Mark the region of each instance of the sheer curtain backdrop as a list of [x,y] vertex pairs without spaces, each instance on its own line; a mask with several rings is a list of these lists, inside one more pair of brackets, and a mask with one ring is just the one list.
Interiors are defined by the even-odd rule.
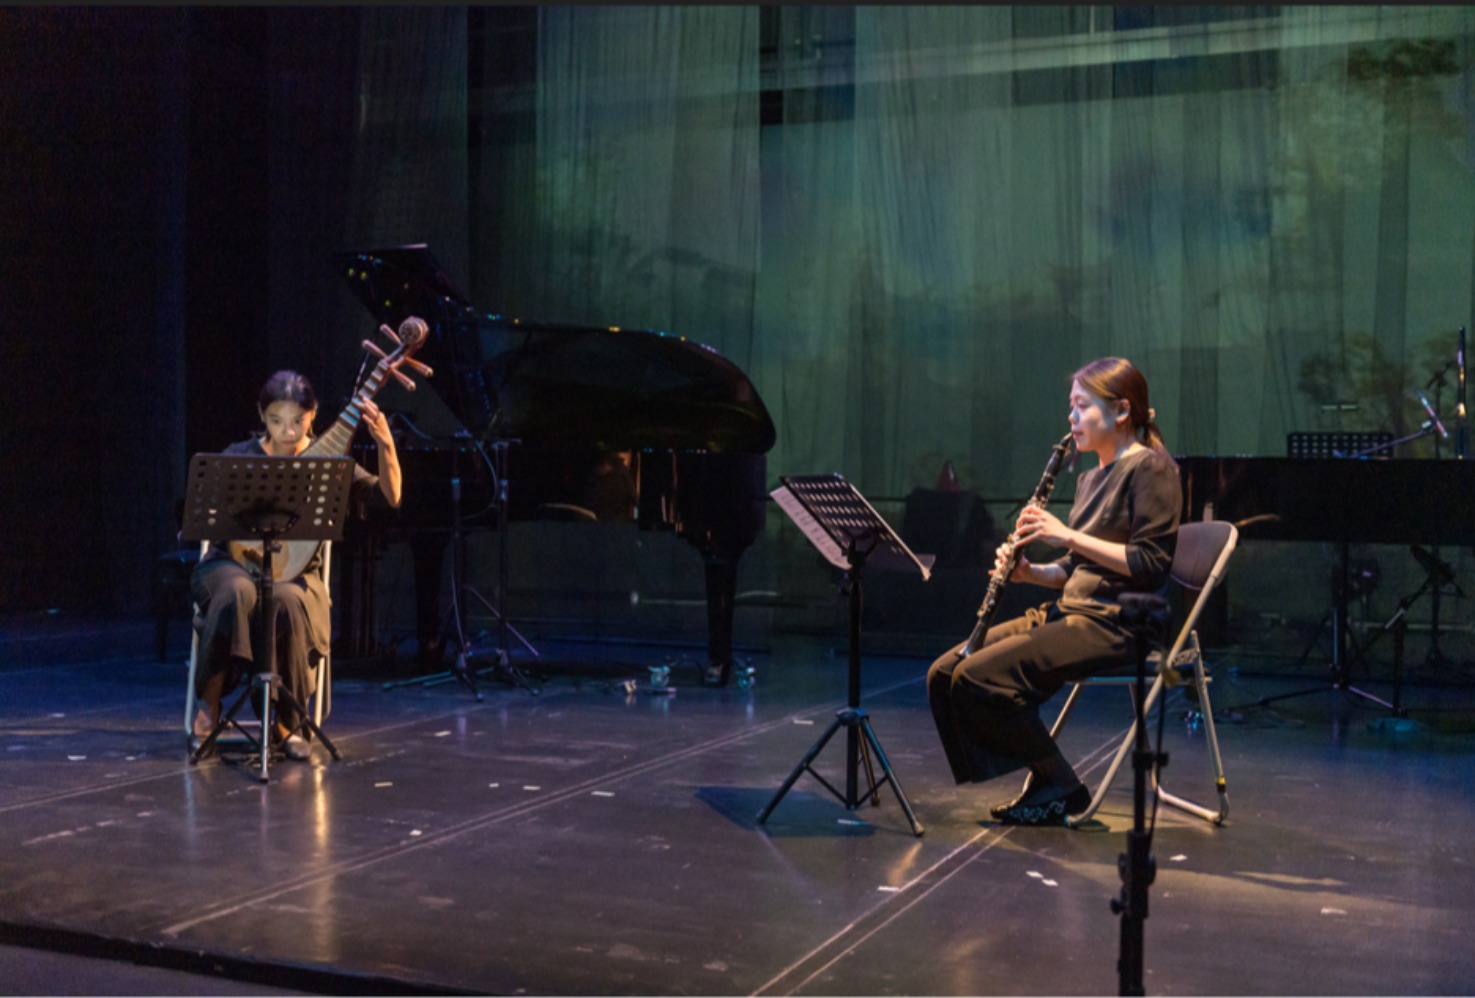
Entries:
[[718,347],[753,377],[780,430],[770,474],[838,469],[867,492],[897,495],[931,481],[948,458],[968,486],[995,496],[1027,491],[1062,428],[1068,372],[1096,355],[1126,354],[1146,370],[1168,443],[1176,452],[1281,454],[1290,430],[1404,428],[1418,417],[1412,395],[1470,315],[1475,199],[1470,108],[1472,12],[1464,8],[1317,7],[1215,8],[1192,23],[1137,25],[1120,8],[983,6],[814,8],[668,7],[539,7],[530,131],[486,132],[487,157],[521,165],[528,183],[506,190],[495,270],[478,263],[499,308],[520,315],[675,331]]

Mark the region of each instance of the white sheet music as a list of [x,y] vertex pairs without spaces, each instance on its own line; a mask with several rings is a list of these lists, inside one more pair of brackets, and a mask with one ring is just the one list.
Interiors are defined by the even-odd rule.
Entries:
[[843,551],[826,530],[813,518],[800,501],[786,486],[781,486],[770,493],[772,497],[811,542],[832,565],[843,570],[849,570],[849,563]]

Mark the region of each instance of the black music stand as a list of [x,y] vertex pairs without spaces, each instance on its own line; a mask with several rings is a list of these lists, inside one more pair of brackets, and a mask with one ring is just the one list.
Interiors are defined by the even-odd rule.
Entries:
[[[781,477],[781,487],[771,495],[832,565],[845,570],[849,593],[849,682],[847,706],[836,713],[836,718],[790,773],[785,782],[756,818],[762,825],[803,772],[807,771],[853,812],[867,798],[879,805],[879,787],[889,782],[916,836],[920,837],[924,832],[893,771],[865,711],[860,708],[860,651],[862,608],[862,572],[868,561],[882,568],[919,572],[928,579],[933,555],[915,556],[855,488],[838,475]],[[846,788],[843,794],[811,767],[814,760],[842,726],[847,730],[846,761]],[[869,787],[860,794],[857,768],[863,755]],[[877,782],[871,761],[872,752],[884,774]]]
[[[344,456],[327,457],[197,454],[191,459],[181,539],[217,543],[250,540],[262,543],[262,563],[256,577],[258,598],[253,645],[257,673],[192,754],[190,764],[199,763],[227,727],[234,726],[259,752],[259,781],[267,783],[272,752],[272,699],[279,697],[292,704],[300,719],[290,735],[305,727],[328,749],[335,761],[342,756],[301,703],[282,685],[276,672],[273,603],[273,548],[280,541],[339,541],[349,507],[354,461]],[[234,719],[253,693],[260,690],[261,735],[259,739]]]

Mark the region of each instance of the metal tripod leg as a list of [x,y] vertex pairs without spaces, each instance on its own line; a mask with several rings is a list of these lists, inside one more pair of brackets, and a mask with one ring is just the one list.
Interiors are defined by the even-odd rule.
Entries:
[[[867,716],[861,712],[861,731],[880,764],[884,775],[882,782],[889,782],[916,836],[920,837],[925,830],[918,820],[896,777],[884,752],[870,724]],[[879,787],[872,778],[872,798],[878,795]]]
[[399,681],[388,682],[381,685],[383,691],[412,685],[428,687],[455,681],[464,684],[480,703],[484,696],[477,687],[467,664],[469,653],[469,643],[466,638],[461,605],[460,586],[453,586],[451,603],[444,616],[439,635],[444,639],[453,624],[456,643],[456,657],[451,669],[441,672]]
[[[253,675],[247,687],[221,716],[190,757],[191,765],[196,764],[207,755],[221,734],[229,727],[234,726],[258,752],[258,779],[264,783],[269,781],[269,773],[272,751],[271,735],[274,722],[273,698],[280,698],[294,708],[299,718],[297,725],[289,732],[289,736],[305,728],[327,748],[334,760],[341,760],[341,755],[327,735],[313,719],[310,713],[282,684],[279,676],[273,673],[258,673]],[[260,737],[254,735],[235,719],[236,715],[252,696],[259,692],[261,696],[259,711],[261,718]]]
[[235,720],[235,716],[257,688],[257,684],[254,679],[232,704],[217,720],[208,734],[200,743],[190,757],[190,764],[196,764],[209,753],[222,733],[229,727],[233,726],[252,744],[265,751],[269,729],[266,720],[262,720],[262,734],[260,739]]
[[[847,706],[836,713],[835,719],[794,768],[775,795],[757,816],[757,823],[764,824],[774,809],[806,770],[850,810],[854,810],[868,798],[879,805],[879,789],[882,784],[889,783],[898,799],[915,835],[920,837],[926,831],[919,822],[894,773],[864,710]],[[857,744],[865,759],[868,783],[864,792],[851,794],[843,793],[812,768],[812,764],[829,741],[843,727],[848,729],[848,734],[858,739]],[[871,764],[872,755],[884,774],[880,781],[876,780]],[[856,786],[855,773],[847,772],[847,788]]]
[[763,824],[778,804],[806,770],[813,772],[810,768],[811,764],[832,737],[845,723],[838,714],[836,718],[793,769],[774,796],[757,816],[757,823]]
[[[498,647],[497,652],[498,663],[477,671],[476,675],[487,676],[521,687],[534,696],[539,695],[540,691],[522,671],[512,664],[510,652],[506,647]],[[536,648],[504,618],[502,613],[495,607],[476,589],[468,585],[465,590],[489,611],[507,631],[516,636],[519,642],[535,657],[541,657]]]

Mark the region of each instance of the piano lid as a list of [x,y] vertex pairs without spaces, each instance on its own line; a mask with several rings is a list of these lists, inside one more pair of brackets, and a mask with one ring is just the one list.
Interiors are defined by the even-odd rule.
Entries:
[[334,258],[352,291],[378,321],[394,328],[410,314],[428,321],[431,334],[416,356],[436,369],[429,382],[468,430],[476,437],[517,439],[537,447],[622,449],[667,448],[736,453],[764,453],[773,447],[777,431],[755,387],[741,370],[710,347],[683,337],[650,331],[525,321],[479,312],[466,301],[424,244],[340,254]]

